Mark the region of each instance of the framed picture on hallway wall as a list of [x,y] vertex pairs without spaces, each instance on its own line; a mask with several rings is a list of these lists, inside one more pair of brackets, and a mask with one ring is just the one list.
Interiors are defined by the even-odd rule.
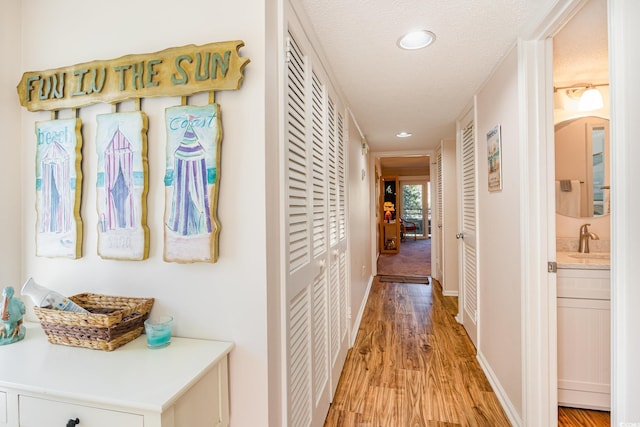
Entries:
[[497,124],[491,131],[487,133],[488,166],[488,189],[490,192],[499,191],[502,189],[501,155],[501,126]]

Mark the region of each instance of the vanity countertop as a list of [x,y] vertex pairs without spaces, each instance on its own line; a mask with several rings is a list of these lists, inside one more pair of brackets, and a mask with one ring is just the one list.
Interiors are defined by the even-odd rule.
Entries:
[[560,269],[587,269],[606,270],[610,270],[610,257],[608,253],[594,253],[584,254],[573,252],[556,252],[557,266]]

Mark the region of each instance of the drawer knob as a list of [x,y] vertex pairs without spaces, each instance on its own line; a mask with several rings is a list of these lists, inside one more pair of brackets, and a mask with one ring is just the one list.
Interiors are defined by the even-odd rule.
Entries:
[[74,427],[79,424],[80,424],[80,421],[77,417],[74,421],[74,419],[71,419],[67,422],[66,427]]

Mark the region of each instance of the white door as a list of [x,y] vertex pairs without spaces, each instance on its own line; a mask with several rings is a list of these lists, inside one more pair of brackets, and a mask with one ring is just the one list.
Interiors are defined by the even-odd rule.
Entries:
[[311,51],[303,36],[290,32],[287,42],[286,138],[284,152],[286,207],[286,277],[285,282],[286,313],[285,336],[286,341],[287,411],[287,426],[322,426],[345,359],[348,345],[347,309],[346,238],[346,180],[344,138],[344,115],[339,113],[320,72],[313,69],[313,57],[304,53]]
[[316,123],[318,117],[317,104],[322,104],[320,90],[312,84],[312,74],[307,58],[291,36],[288,41],[287,96],[287,135],[285,154],[287,203],[286,207],[287,261],[286,295],[287,307],[287,417],[289,426],[311,426],[314,419],[326,414],[329,402],[328,387],[327,275],[327,255],[326,224],[327,209],[324,172],[326,162],[322,146],[324,126]]
[[348,320],[347,313],[348,307],[346,237],[346,165],[344,141],[344,117],[341,113],[337,113],[333,100],[329,97],[327,106],[328,110],[328,149],[327,156],[329,191],[329,234],[330,256],[329,279],[329,321],[331,377],[331,397],[335,392],[346,357],[348,346]]
[[476,214],[476,144],[474,120],[473,115],[473,108],[464,118],[458,127],[457,145],[458,161],[458,168],[460,172],[458,194],[460,195],[458,227],[459,231],[457,235],[460,243],[459,248],[461,291],[462,298],[459,302],[460,311],[459,318],[477,349],[478,311],[477,255]]

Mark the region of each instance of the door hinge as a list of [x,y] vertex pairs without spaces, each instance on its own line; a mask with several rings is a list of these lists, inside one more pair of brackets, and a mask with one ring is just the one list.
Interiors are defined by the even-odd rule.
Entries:
[[548,264],[548,272],[551,273],[556,273],[557,271],[557,263],[552,261],[549,261]]
[[288,36],[286,40],[285,57],[285,62],[286,64],[290,63],[291,59],[291,40]]

